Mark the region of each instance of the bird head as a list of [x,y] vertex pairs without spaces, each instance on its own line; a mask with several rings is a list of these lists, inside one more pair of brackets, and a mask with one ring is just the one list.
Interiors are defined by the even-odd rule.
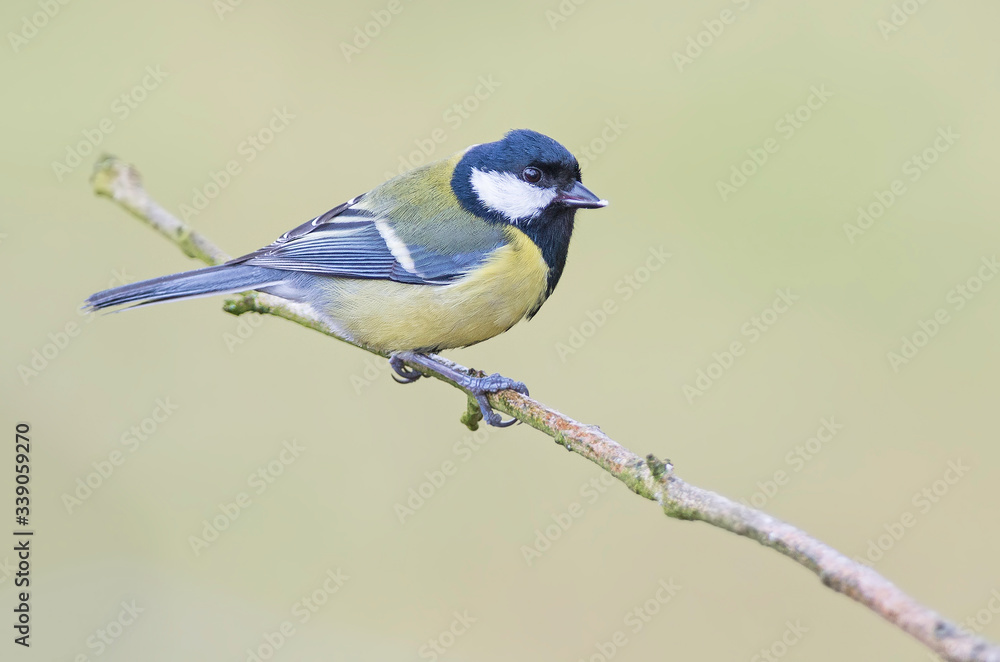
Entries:
[[574,156],[558,142],[537,132],[523,129],[510,131],[501,140],[469,147],[456,166],[452,179],[452,187],[458,200],[466,210],[488,220],[523,227],[543,222],[549,217],[571,219],[576,209],[604,207],[608,204],[583,186],[579,164]]

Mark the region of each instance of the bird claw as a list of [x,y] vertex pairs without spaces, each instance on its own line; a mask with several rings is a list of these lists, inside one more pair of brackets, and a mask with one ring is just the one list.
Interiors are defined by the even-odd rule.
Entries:
[[404,384],[413,383],[423,375],[418,371],[406,366],[403,360],[397,356],[393,355],[389,359],[390,366],[396,374],[391,376],[397,383]]
[[476,395],[475,398],[479,406],[483,419],[488,425],[499,428],[504,428],[509,427],[518,422],[517,418],[512,418],[507,421],[503,421],[501,416],[495,411],[491,407],[487,399],[484,395]]
[[484,377],[469,377],[468,382],[462,385],[475,397],[484,420],[491,426],[502,428],[508,427],[519,421],[515,417],[505,422],[499,414],[491,407],[486,396],[491,393],[495,393],[504,390],[513,390],[524,395],[529,395],[528,390],[525,384],[502,376],[497,373]]

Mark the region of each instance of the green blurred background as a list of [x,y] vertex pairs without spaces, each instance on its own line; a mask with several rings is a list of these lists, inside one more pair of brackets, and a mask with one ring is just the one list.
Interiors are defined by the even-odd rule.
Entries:
[[[889,579],[949,617],[1000,640],[996,409],[1000,281],[976,281],[999,247],[996,2],[675,2],[339,3],[14,1],[0,9],[8,49],[0,57],[4,121],[0,224],[3,330],[0,406],[9,438],[18,420],[33,427],[34,645],[28,653],[4,639],[4,660],[249,660],[360,660],[753,659],[764,648],[789,660],[926,659],[922,647],[779,554],[706,525],[673,521],[619,484],[603,485],[601,470],[524,426],[472,436],[457,423],[464,398],[438,383],[397,386],[381,362],[356,349],[276,318],[240,322],[211,298],[91,319],[77,315],[80,301],[115,278],[137,280],[198,266],[89,187],[89,169],[105,150],[137,164],[152,195],[234,255],[248,251],[385,179],[422,146],[436,159],[522,126],[548,133],[585,160],[584,182],[612,206],[581,214],[563,282],[535,320],[451,358],[526,381],[541,401],[603,429],[636,452],[666,456],[694,484],[758,504],[853,556],[868,556]],[[845,231],[862,206],[879,210],[877,192],[889,208],[861,234]],[[216,517],[228,527],[196,554],[191,542]],[[904,363],[890,361],[905,337],[924,345]],[[778,289],[797,299],[785,313],[768,312]],[[2,570],[0,602],[10,618],[12,579]],[[123,602],[144,610],[131,625],[117,626]],[[838,430],[828,442],[809,442],[825,420]],[[0,475],[9,487],[13,449],[0,454]],[[250,502],[230,524],[224,515],[243,492]],[[921,332],[938,310],[949,316],[928,339]],[[662,580],[679,587],[665,605],[655,601]],[[703,395],[691,394],[701,371],[714,375]],[[227,182],[217,174],[232,160],[239,169]],[[304,612],[302,598],[326,602]]]

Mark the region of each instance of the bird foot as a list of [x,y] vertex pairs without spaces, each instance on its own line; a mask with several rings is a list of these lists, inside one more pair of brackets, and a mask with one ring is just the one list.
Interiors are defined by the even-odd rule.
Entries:
[[461,387],[469,392],[474,398],[479,406],[484,420],[491,426],[503,428],[513,425],[518,420],[514,418],[504,422],[499,414],[493,410],[488,401],[487,395],[505,390],[513,390],[524,395],[529,395],[528,389],[524,383],[504,377],[497,373],[484,377],[474,377],[464,376],[465,382],[458,382]]
[[396,352],[389,357],[390,365],[395,373],[394,378],[398,383],[412,383],[422,376],[420,372],[405,365],[406,362],[411,362],[443,376],[452,381],[465,390],[474,398],[486,423],[495,427],[508,427],[518,421],[514,418],[506,421],[490,406],[487,395],[506,390],[513,390],[524,395],[530,395],[524,383],[510,379],[496,373],[483,377],[470,376],[456,370],[436,360],[431,356],[414,352]]
[[418,371],[406,366],[404,360],[397,354],[392,354],[389,358],[390,366],[396,374],[392,375],[393,379],[399,383],[404,384],[411,383],[419,379],[423,375]]

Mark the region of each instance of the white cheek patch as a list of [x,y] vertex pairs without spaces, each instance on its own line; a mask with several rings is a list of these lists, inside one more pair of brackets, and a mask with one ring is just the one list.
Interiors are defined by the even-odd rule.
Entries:
[[510,222],[536,216],[552,202],[558,193],[554,189],[540,188],[522,180],[512,174],[481,170],[473,168],[470,180],[473,189],[483,205],[505,216]]

